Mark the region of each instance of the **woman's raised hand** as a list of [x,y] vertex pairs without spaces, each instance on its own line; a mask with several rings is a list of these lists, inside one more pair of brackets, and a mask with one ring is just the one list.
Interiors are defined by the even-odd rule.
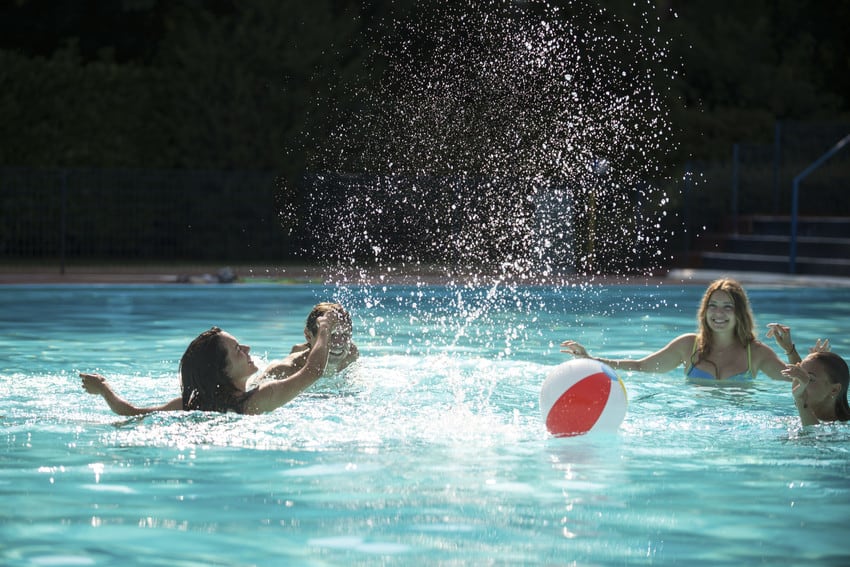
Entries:
[[560,344],[561,352],[570,354],[576,357],[583,358],[587,358],[590,356],[586,350],[582,345],[575,341],[570,340],[566,340]]
[[794,347],[790,327],[776,323],[770,323],[767,325],[768,329],[766,336],[769,338],[774,338],[779,346],[787,353]]

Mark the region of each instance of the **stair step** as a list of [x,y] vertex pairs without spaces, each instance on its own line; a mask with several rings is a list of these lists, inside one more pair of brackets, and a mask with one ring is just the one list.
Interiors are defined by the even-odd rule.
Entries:
[[[699,254],[701,268],[712,269],[787,273],[790,267],[791,217],[774,215],[750,215],[737,219],[733,232],[706,234],[703,243],[704,251]],[[795,271],[800,274],[850,277],[850,217],[798,217],[797,228]]]
[[[829,237],[850,238],[850,217],[798,217],[797,230],[798,236],[804,235]],[[761,215],[752,215],[739,220],[739,226],[744,229],[743,232],[766,235],[791,235],[791,217],[787,216]]]
[[[746,271],[788,272],[790,259],[788,255],[753,254],[722,252],[702,252],[702,268],[731,269]],[[850,276],[850,258],[837,258],[798,256],[796,260],[796,272],[800,274],[814,274]]]
[[[724,252],[763,254],[788,254],[790,247],[790,237],[782,235],[744,234],[727,235],[719,234],[710,234],[707,238],[722,248]],[[850,257],[850,238],[803,236],[798,236],[797,241],[798,255],[817,257]]]

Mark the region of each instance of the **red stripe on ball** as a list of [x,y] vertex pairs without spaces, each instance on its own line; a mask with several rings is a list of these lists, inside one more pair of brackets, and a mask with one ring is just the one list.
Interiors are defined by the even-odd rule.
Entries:
[[602,371],[588,376],[578,381],[558,398],[547,415],[545,424],[550,433],[559,437],[564,437],[584,434],[591,430],[601,415],[607,403],[611,388],[612,379]]

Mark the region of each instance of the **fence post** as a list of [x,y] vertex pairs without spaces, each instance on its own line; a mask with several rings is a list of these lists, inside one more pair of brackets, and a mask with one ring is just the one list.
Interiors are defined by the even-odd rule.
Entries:
[[732,209],[731,213],[733,224],[733,233],[737,235],[738,233],[738,204],[739,182],[739,172],[740,144],[736,142],[733,146],[733,156],[732,189],[733,193],[732,198]]
[[68,182],[67,181],[68,173],[67,169],[62,169],[60,173],[61,202],[60,215],[60,251],[60,274],[64,276],[65,272],[66,255],[67,205]]
[[777,120],[775,124],[774,147],[774,161],[773,165],[774,173],[774,205],[773,203],[774,214],[779,214],[780,192],[780,178],[781,156],[781,138],[782,122]]

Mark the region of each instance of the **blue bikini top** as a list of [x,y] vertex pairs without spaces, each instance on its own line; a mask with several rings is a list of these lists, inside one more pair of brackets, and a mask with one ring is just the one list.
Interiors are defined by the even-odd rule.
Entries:
[[[736,382],[747,382],[755,380],[757,374],[752,371],[750,344],[747,344],[747,354],[748,366],[746,371],[721,380],[725,382],[731,381]],[[686,370],[685,374],[687,378],[691,378],[703,380],[718,380],[715,376],[701,369],[697,368],[692,363],[690,367]],[[695,339],[692,355],[696,352],[697,344]]]

